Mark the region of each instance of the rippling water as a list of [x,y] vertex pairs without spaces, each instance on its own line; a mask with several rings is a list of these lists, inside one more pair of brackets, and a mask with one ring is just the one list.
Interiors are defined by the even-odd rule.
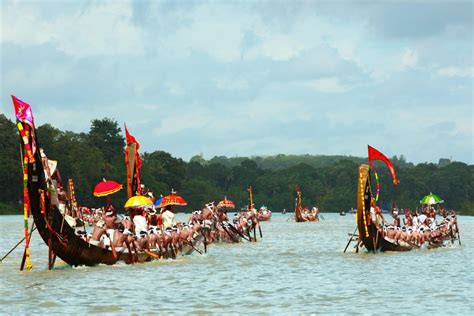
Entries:
[[[104,313],[122,314],[163,313],[192,314],[223,313],[243,314],[254,313],[272,314],[347,313],[378,314],[383,313],[422,314],[472,314],[474,310],[473,296],[474,217],[459,217],[462,247],[458,245],[432,250],[416,250],[405,253],[384,253],[375,255],[363,252],[356,253],[351,249],[347,254],[342,252],[348,240],[348,233],[354,231],[355,223],[352,215],[324,214],[325,220],[318,223],[295,223],[288,221],[289,215],[274,214],[272,220],[262,224],[264,237],[259,243],[222,244],[210,246],[206,255],[195,254],[175,260],[139,264],[72,268],[58,260],[54,271],[47,270],[47,249],[36,232],[31,241],[32,272],[20,272],[19,268],[23,247],[18,247],[0,266],[0,313],[14,314],[23,313],[64,313],[71,314]],[[22,216],[0,216],[0,256],[4,255],[22,236]]]

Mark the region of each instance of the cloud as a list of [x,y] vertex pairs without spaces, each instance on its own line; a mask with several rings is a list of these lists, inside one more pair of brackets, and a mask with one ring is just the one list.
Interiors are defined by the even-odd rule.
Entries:
[[311,81],[307,83],[306,84],[306,85],[319,92],[326,93],[343,93],[349,91],[349,87],[341,84],[338,78],[331,77],[329,78],[324,78]]
[[[2,9],[3,24],[4,28],[1,34],[1,43],[10,43],[23,46],[34,45],[40,45],[50,43],[59,50],[73,57],[80,57],[110,55],[141,55],[143,51],[143,45],[140,30],[131,21],[132,16],[129,1],[117,1],[113,2],[94,2],[82,10],[69,15],[56,14],[47,18],[41,14],[41,10],[35,10],[35,6],[41,6],[40,2],[23,4],[19,2],[8,2]],[[66,7],[71,6],[75,7],[74,3],[64,3]]]
[[[109,117],[126,123],[140,141],[144,151],[165,150],[187,159],[201,151],[207,158],[216,155],[293,153],[365,155],[368,142],[414,161],[437,161],[446,152],[463,161],[473,162],[472,151],[473,80],[472,13],[464,3],[427,2],[403,3],[294,1],[228,2],[123,1],[113,2],[36,2],[2,1],[0,111],[13,118],[9,95],[14,94],[31,103],[38,122],[51,124],[63,129],[88,132],[91,119]],[[440,149],[418,150],[436,137]]]
[[417,52],[410,49],[407,49],[402,53],[401,58],[401,63],[402,67],[407,68],[412,68],[416,66],[418,62],[418,56]]
[[449,66],[447,67],[443,67],[438,69],[437,73],[439,76],[448,77],[474,77],[474,67],[468,68],[464,68],[453,66]]

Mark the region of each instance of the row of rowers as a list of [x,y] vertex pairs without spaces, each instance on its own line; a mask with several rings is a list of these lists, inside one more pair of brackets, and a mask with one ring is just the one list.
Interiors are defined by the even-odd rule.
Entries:
[[388,222],[383,216],[378,207],[373,204],[371,208],[371,218],[381,232],[384,237],[391,239],[397,243],[404,242],[416,247],[420,247],[425,243],[429,246],[435,245],[441,243],[445,238],[450,238],[453,231],[456,231],[457,220],[455,211],[453,210],[449,213],[444,209],[437,211],[442,218],[438,222],[436,216],[436,211],[432,208],[424,208],[420,214],[416,211],[412,213],[412,211],[408,209],[405,210],[405,215],[403,219],[403,226],[396,210],[392,211],[392,223]]
[[178,222],[171,205],[158,210],[153,207],[142,207],[131,209],[128,216],[118,215],[111,204],[101,213],[100,219],[96,220],[91,235],[85,231],[77,230],[77,234],[83,239],[93,245],[109,249],[113,246],[115,251],[120,252],[128,250],[144,251],[145,250],[156,251],[162,254],[171,251],[175,254],[187,245],[191,245],[197,239],[203,240],[207,244],[215,242],[240,242],[242,237],[251,241],[250,232],[256,229],[258,223],[255,210],[236,213],[231,224],[228,219],[225,209],[218,208],[211,201],[201,210],[194,211],[189,217],[187,222]]

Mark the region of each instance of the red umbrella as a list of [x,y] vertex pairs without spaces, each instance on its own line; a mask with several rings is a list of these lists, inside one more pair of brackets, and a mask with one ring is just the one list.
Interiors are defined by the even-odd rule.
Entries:
[[161,203],[157,206],[160,207],[164,207],[170,205],[178,205],[183,206],[187,205],[187,203],[184,199],[184,198],[176,194],[178,192],[176,192],[173,190],[172,190],[170,195],[168,195],[162,198]]
[[235,203],[233,201],[229,200],[225,197],[224,200],[220,201],[217,206],[218,208],[222,207],[227,208],[235,208]]
[[107,201],[110,206],[110,199],[109,195],[110,195],[117,192],[122,189],[123,186],[115,181],[111,180],[107,180],[103,179],[103,181],[98,183],[95,187],[93,193],[94,196],[98,197],[102,197],[107,196]]
[[117,192],[123,188],[123,186],[115,181],[111,180],[107,180],[103,179],[103,181],[98,183],[95,187],[93,193],[94,196],[99,197],[107,196],[109,195]]

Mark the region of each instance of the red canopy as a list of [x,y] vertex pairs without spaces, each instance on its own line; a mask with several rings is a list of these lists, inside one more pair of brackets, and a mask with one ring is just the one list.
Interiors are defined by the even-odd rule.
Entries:
[[220,201],[217,206],[218,208],[222,207],[229,208],[235,208],[235,203],[233,201],[229,200],[225,197],[224,200]]
[[95,187],[93,193],[94,196],[99,197],[107,196],[111,194],[115,193],[122,189],[122,185],[112,180],[106,180],[104,179],[103,181],[98,183]]
[[184,198],[176,194],[176,192],[172,191],[172,193],[162,198],[161,203],[157,206],[160,207],[164,207],[170,205],[178,205],[183,206],[187,205],[187,203],[184,199]]

